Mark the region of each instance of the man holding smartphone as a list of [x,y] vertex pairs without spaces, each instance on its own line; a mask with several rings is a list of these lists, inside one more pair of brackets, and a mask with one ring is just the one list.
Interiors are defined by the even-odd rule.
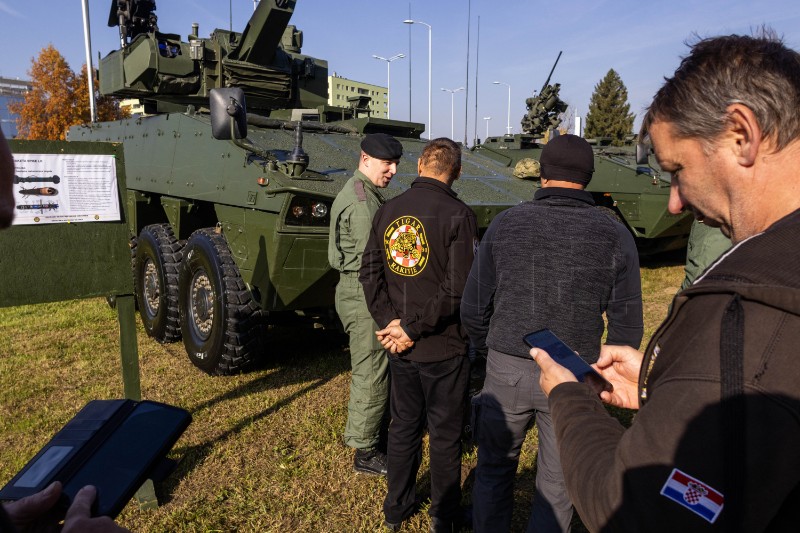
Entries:
[[587,141],[571,134],[552,138],[541,154],[542,189],[537,190],[532,201],[522,203],[495,217],[482,240],[467,282],[461,304],[461,316],[477,354],[487,354],[486,379],[482,392],[473,399],[476,419],[473,425],[478,446],[478,462],[473,490],[473,524],[476,532],[510,531],[513,506],[513,486],[521,448],[528,430],[535,420],[539,437],[536,485],[528,531],[547,532],[568,531],[573,509],[565,487],[547,399],[539,386],[539,369],[530,358],[522,335],[547,327],[591,364],[598,358],[604,327],[603,312],[608,318],[607,342],[638,347],[643,334],[641,287],[638,257],[632,236],[624,226],[608,214],[596,208],[591,194],[584,190],[594,172],[594,155]]
[[[651,338],[644,353],[622,346],[605,346],[596,367],[614,386],[614,391],[591,395],[541,349],[530,350],[541,370],[541,386],[548,395],[567,486],[581,518],[590,531],[795,531],[800,521],[800,376],[797,353],[800,342],[800,193],[800,53],[789,48],[769,29],[755,36],[728,35],[697,41],[676,71],[657,92],[643,120],[639,139],[650,138],[661,168],[671,174],[670,213],[687,210],[731,239],[733,247],[675,297],[668,316]],[[627,429],[604,410],[600,401],[639,411]]]

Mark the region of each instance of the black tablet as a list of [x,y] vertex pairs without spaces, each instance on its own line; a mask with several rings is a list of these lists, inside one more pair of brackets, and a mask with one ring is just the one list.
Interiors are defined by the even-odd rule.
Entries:
[[63,504],[68,507],[82,486],[93,485],[98,489],[92,515],[115,518],[143,483],[165,459],[168,452],[191,422],[191,416],[186,410],[158,402],[125,400],[96,400],[90,402],[51,439],[0,491],[0,500],[16,500],[40,491],[54,481],[60,481],[63,486]]

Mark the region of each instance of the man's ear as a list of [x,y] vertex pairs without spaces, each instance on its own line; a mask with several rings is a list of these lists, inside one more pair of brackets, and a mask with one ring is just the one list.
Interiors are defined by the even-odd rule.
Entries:
[[754,113],[750,108],[742,104],[730,104],[726,109],[727,115],[727,128],[722,138],[729,141],[739,164],[748,168],[754,164],[762,146],[762,130]]
[[422,168],[421,159],[418,159],[417,164],[417,175],[420,176],[422,175]]

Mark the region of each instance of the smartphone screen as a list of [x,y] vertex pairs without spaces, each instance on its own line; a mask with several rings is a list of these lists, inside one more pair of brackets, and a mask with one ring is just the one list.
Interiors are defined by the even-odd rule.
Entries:
[[598,395],[603,391],[613,391],[613,386],[587,363],[573,350],[548,329],[543,329],[523,336],[523,340],[528,346],[543,349],[558,363],[571,371],[579,381],[587,384],[593,388]]

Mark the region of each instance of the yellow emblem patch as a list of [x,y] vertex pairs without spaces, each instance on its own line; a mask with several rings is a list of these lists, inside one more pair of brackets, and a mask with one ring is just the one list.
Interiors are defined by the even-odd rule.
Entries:
[[390,224],[384,233],[384,245],[388,266],[394,273],[405,276],[414,276],[420,273],[426,266],[429,254],[429,247],[424,228],[420,221],[414,217],[406,216],[397,219]]

